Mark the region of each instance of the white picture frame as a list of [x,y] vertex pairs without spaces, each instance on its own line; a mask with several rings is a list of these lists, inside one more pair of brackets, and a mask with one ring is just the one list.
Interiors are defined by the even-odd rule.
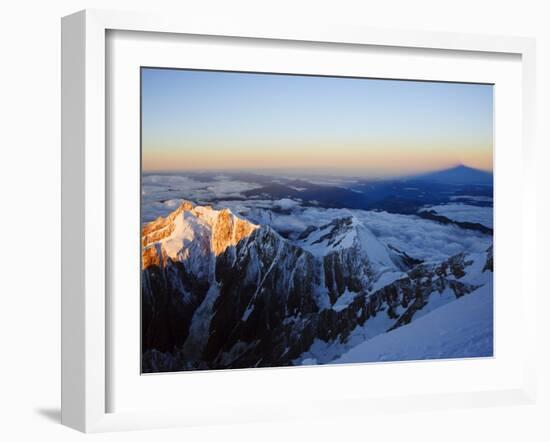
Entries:
[[[108,412],[107,397],[111,386],[107,375],[110,355],[107,334],[110,313],[106,292],[108,276],[107,243],[111,240],[107,226],[109,193],[106,148],[107,90],[106,77],[106,32],[111,31],[139,31],[169,34],[219,36],[282,40],[289,42],[336,43],[344,45],[367,45],[380,47],[419,48],[475,52],[481,56],[485,53],[515,54],[521,58],[522,96],[521,146],[522,166],[522,239],[521,273],[522,308],[534,318],[536,309],[535,265],[529,268],[528,259],[534,259],[536,243],[533,226],[535,222],[534,162],[535,41],[527,38],[365,29],[334,25],[322,27],[309,24],[296,28],[282,24],[248,23],[215,23],[194,18],[168,17],[110,11],[86,10],[63,18],[62,23],[62,424],[87,432],[204,424],[220,422],[241,422],[292,417],[326,416],[334,413],[336,400],[339,414],[367,414],[371,411],[482,406],[533,402],[536,392],[534,339],[526,341],[523,382],[511,388],[450,393],[444,391],[422,395],[352,398],[317,400],[307,409],[297,406],[258,406],[240,403],[233,414],[210,414],[200,410],[192,416],[184,411]],[[532,321],[523,325],[527,335],[534,336],[536,324]]]

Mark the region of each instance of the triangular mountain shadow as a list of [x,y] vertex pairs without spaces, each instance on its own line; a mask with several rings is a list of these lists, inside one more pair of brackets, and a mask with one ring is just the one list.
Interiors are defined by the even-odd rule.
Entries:
[[438,171],[426,173],[420,175],[409,177],[409,180],[414,180],[448,184],[477,185],[493,185],[493,173],[482,170],[473,168],[461,164],[454,167]]

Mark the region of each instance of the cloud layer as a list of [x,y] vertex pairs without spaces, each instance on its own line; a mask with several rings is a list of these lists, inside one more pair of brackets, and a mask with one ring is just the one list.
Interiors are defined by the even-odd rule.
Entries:
[[[244,192],[261,186],[257,184],[233,179],[223,175],[218,175],[209,179],[197,179],[184,176],[148,175],[143,178],[142,222],[148,222],[159,216],[165,216],[176,208],[184,198],[202,204],[210,204],[217,208],[228,208],[237,214],[257,224],[268,225],[292,240],[310,226],[320,227],[337,218],[354,216],[373,232],[381,242],[403,251],[415,258],[431,261],[440,261],[461,252],[480,252],[486,250],[492,243],[492,237],[478,232],[462,229],[458,226],[441,224],[412,215],[403,215],[377,211],[338,209],[316,207],[299,199],[281,198],[270,199],[268,194],[261,199],[245,198]],[[492,208],[472,206],[458,203],[452,203],[429,208],[457,221],[479,222],[492,227]]]

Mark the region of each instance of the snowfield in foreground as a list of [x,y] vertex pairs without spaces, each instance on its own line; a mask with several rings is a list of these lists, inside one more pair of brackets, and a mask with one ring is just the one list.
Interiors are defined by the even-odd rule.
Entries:
[[354,363],[358,361],[373,362],[475,357],[489,357],[493,355],[493,286],[492,281],[472,293],[443,306],[408,324],[390,332],[379,335],[358,345],[331,363]]

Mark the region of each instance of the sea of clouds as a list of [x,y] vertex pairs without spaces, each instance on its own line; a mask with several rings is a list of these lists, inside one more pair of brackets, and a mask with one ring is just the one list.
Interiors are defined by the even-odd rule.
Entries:
[[[320,227],[337,218],[354,216],[373,232],[381,242],[403,251],[415,258],[430,261],[440,261],[461,252],[480,252],[486,250],[492,243],[492,237],[472,230],[466,230],[451,224],[447,225],[420,218],[414,215],[403,215],[377,211],[320,208],[315,206],[314,202],[288,198],[272,199],[266,194],[259,198],[248,198],[242,193],[262,186],[256,183],[242,181],[223,175],[217,175],[208,179],[200,179],[177,175],[145,175],[142,184],[142,223],[150,222],[160,216],[165,216],[175,209],[183,200],[189,200],[195,203],[212,205],[216,209],[226,208],[256,224],[268,225],[288,238],[293,239],[310,226]],[[492,208],[472,206],[460,203],[450,203],[445,205],[428,207],[452,220],[476,222],[492,227]]]

